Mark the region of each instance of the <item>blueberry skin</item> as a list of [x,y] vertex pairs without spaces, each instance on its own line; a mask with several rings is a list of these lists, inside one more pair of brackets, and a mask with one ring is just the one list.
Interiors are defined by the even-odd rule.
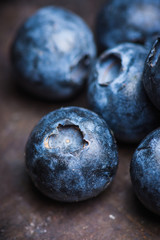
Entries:
[[101,115],[105,120],[114,133],[116,138],[121,141],[133,143],[141,140],[151,131],[159,126],[159,114],[147,97],[144,89],[142,80],[143,68],[146,56],[146,50],[140,45],[129,43],[125,43],[107,51],[102,54],[93,67],[88,84],[88,101],[91,109]]
[[61,8],[50,6],[51,7],[46,7],[39,10],[24,23],[19,30],[13,43],[11,51],[11,59],[18,76],[17,82],[31,93],[42,98],[53,100],[62,100],[74,96],[82,87],[87,76],[92,62],[96,54],[96,49],[92,34],[89,28],[81,18],[69,11]]
[[155,106],[160,110],[160,38],[158,38],[155,42],[146,60],[146,61],[143,74],[143,81],[145,89],[150,99]]
[[142,1],[136,0],[110,0],[104,5],[98,16],[96,26],[96,31],[97,41],[100,51],[106,50],[107,48],[111,48],[116,46],[116,45],[121,43],[126,42],[138,43],[143,45],[150,49],[156,38],[160,33],[160,13],[159,15],[160,9],[160,0],[140,0]]
[[131,163],[130,170],[131,178],[134,190],[137,196],[142,203],[149,209],[153,212],[160,215],[160,128],[158,128],[158,129],[150,133],[140,144],[136,150],[133,156]]
[[47,196],[58,201],[68,202],[81,201],[94,197],[107,188],[112,181],[117,169],[118,163],[118,156],[116,144],[114,138],[105,121],[96,114],[86,109],[75,107],[69,107],[56,110],[43,117],[32,132],[26,146],[26,164],[28,172],[36,187]]

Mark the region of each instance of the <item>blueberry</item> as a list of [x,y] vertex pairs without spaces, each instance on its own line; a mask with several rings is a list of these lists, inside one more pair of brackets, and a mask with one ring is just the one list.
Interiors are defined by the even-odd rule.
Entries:
[[116,138],[122,141],[129,142],[137,142],[144,138],[147,134],[158,126],[159,122],[159,113],[150,102],[145,92],[142,80],[143,68],[146,56],[146,52],[145,48],[137,44],[125,43],[107,51],[102,54],[93,67],[90,77],[88,87],[88,99],[91,109],[100,114],[106,121],[115,134]]
[[117,147],[112,134],[104,120],[96,114],[86,109],[75,107],[68,107],[53,111],[41,119],[37,126],[35,127],[30,136],[26,146],[26,164],[28,172],[37,188],[43,193],[49,197],[56,200],[68,202],[79,201],[87,199],[95,196],[105,189],[112,181],[117,169],[118,159]]
[[99,47],[101,51],[105,50],[106,48],[110,48],[115,46],[118,44],[125,42],[129,42],[142,44],[149,48],[150,48],[156,38],[160,33],[160,13],[159,15],[160,9],[160,0],[140,0],[142,1],[136,0],[109,0],[104,6],[100,12],[97,21],[97,40]]
[[143,76],[143,81],[145,89],[150,99],[155,106],[160,110],[160,38],[158,38],[155,42],[146,60]]
[[67,10],[56,7],[46,7],[39,10],[24,23],[19,30],[13,43],[11,51],[11,56],[13,65],[18,75],[18,81],[20,85],[33,94],[49,100],[62,100],[71,97],[76,94],[79,89],[81,89],[87,76],[92,62],[95,56],[96,52],[93,36],[90,30],[81,18]]
[[141,143],[136,150],[133,156],[131,163],[130,171],[132,183],[136,194],[139,199],[146,207],[152,211],[157,214],[160,214],[160,128],[150,133]]

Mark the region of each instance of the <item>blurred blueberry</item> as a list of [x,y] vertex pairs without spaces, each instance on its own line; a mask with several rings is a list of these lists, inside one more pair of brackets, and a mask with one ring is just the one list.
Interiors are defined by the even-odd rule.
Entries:
[[110,0],[104,5],[98,16],[96,30],[97,28],[97,40],[100,51],[116,46],[118,44],[125,42],[129,42],[142,44],[149,48],[150,48],[157,36],[160,35],[160,1],[158,0]]
[[139,199],[146,207],[152,211],[157,214],[160,214],[160,128],[153,132],[148,135],[141,143],[136,150],[132,158],[130,171],[132,183],[136,194]]
[[143,76],[143,81],[145,89],[150,99],[155,106],[160,110],[160,38],[158,38],[154,44],[146,60]]
[[39,10],[22,25],[17,34],[12,46],[11,55],[13,65],[18,75],[19,84],[32,93],[43,98],[53,100],[62,100],[71,97],[76,94],[78,90],[82,88],[84,81],[88,74],[89,69],[96,52],[93,36],[89,28],[81,18],[67,10],[56,7],[46,7]]
[[143,87],[142,76],[146,55],[146,50],[140,45],[129,43],[125,43],[107,51],[102,54],[93,67],[90,77],[88,87],[88,100],[92,110],[100,114],[106,121],[115,134],[115,136],[118,140],[128,142],[137,142],[144,138],[148,133],[159,125],[159,113],[150,102]]
[[112,181],[117,169],[118,163],[118,156],[116,144],[113,136],[104,120],[96,114],[86,109],[75,107],[68,107],[54,111],[43,117],[36,127],[35,127],[30,136],[26,146],[26,164],[28,172],[37,188],[48,197],[56,200],[68,202],[79,201],[94,197],[107,188],[107,187]]

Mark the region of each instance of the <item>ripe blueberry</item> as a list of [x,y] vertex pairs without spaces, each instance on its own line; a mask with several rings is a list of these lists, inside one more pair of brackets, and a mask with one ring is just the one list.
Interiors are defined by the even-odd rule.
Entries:
[[105,120],[114,133],[116,138],[122,141],[131,142],[137,142],[144,138],[147,134],[158,126],[159,122],[159,113],[150,102],[144,90],[142,79],[142,74],[146,56],[146,52],[145,48],[139,45],[130,43],[122,44],[114,48],[103,53],[93,67],[89,81],[88,88],[88,100],[92,110],[100,114]]
[[158,38],[154,44],[146,60],[143,76],[143,81],[145,89],[150,99],[155,106],[160,110],[160,38]]
[[92,32],[81,18],[67,10],[56,7],[45,7],[36,12],[36,13],[25,22],[19,30],[13,44],[11,54],[13,65],[18,75],[18,81],[20,85],[33,94],[51,100],[62,100],[71,97],[76,94],[79,89],[83,87],[84,81],[88,74],[89,69],[96,52]]
[[115,46],[118,44],[125,42],[139,43],[144,45],[150,48],[156,38],[160,33],[160,13],[159,15],[160,9],[160,0],[140,0],[142,1],[136,0],[111,0],[106,2],[108,3],[104,6],[99,14],[97,21],[97,40],[99,47],[101,51],[105,50],[106,48],[110,48]]
[[136,150],[132,158],[130,171],[132,183],[136,194],[139,199],[146,207],[152,211],[157,214],[160,214],[160,128],[153,132],[148,135],[141,143]]
[[30,136],[26,146],[26,164],[28,172],[34,183],[39,190],[50,198],[61,201],[70,202],[84,200],[96,196],[110,184],[116,172],[118,163],[118,156],[116,144],[113,136],[104,120],[96,114],[86,109],[75,107],[68,107],[54,111],[43,117],[36,127],[35,127]]

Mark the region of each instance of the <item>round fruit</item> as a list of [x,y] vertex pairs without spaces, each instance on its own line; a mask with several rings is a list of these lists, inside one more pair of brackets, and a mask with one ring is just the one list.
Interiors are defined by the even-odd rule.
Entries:
[[136,150],[133,156],[133,158],[131,162],[131,166],[130,170],[132,183],[136,194],[140,201],[149,209],[155,213],[160,215],[160,128],[153,132],[148,135],[141,143]]
[[160,13],[160,1],[158,0],[110,0],[104,5],[98,17],[97,22],[97,38],[99,49],[102,51],[108,48],[114,47],[118,44],[125,42],[129,42],[142,44],[148,48],[150,48],[158,35],[160,35],[160,16],[159,11]]
[[149,100],[145,92],[142,79],[144,65],[146,57],[146,52],[145,48],[137,44],[125,43],[107,51],[102,54],[93,67],[89,81],[88,88],[88,100],[92,110],[96,112],[102,116],[113,131],[117,140],[128,142],[137,142],[141,140],[151,131],[159,126],[159,113]]
[[116,144],[114,138],[105,121],[96,114],[86,109],[75,107],[68,107],[54,111],[43,117],[36,127],[35,127],[30,136],[26,146],[26,164],[28,172],[37,188],[43,193],[49,197],[56,200],[68,202],[79,201],[94,197],[107,188],[107,187],[112,181],[117,169],[118,161],[118,156]]
[[160,38],[158,38],[155,42],[146,60],[146,61],[143,74],[143,81],[145,89],[150,99],[155,106],[160,110]]
[[35,95],[50,100],[62,100],[73,96],[81,89],[88,74],[89,69],[96,52],[92,32],[81,18],[67,10],[56,7],[45,7],[36,12],[36,13],[25,22],[19,30],[13,44],[11,54],[13,65],[18,75],[17,80],[21,86],[23,86],[26,90]]

